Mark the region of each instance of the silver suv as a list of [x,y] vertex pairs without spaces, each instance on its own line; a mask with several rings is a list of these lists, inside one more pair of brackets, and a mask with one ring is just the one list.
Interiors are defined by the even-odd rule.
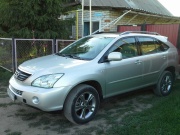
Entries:
[[19,100],[31,106],[36,107],[42,110],[47,111],[63,110],[66,118],[72,122],[78,124],[83,124],[88,122],[93,119],[98,109],[101,100],[118,94],[124,93],[149,86],[153,86],[154,93],[159,96],[165,96],[170,94],[173,82],[176,78],[178,74],[178,56],[177,49],[169,42],[167,38],[156,33],[146,32],[125,32],[123,33],[101,33],[92,35],[82,38],[55,54],[34,59],[27,61],[20,65],[10,80],[7,92],[12,100]]

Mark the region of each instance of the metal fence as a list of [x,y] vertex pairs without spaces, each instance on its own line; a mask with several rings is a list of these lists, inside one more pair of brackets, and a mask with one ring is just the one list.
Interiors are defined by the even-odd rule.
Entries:
[[56,42],[56,52],[57,52],[65,47],[75,41],[76,40],[65,40],[57,39]]
[[17,69],[17,66],[23,62],[33,58],[39,57],[47,55],[54,53],[55,53],[54,45],[53,44],[53,40],[51,39],[14,39],[15,43],[14,42],[15,50],[15,66]]
[[57,52],[61,49],[73,42],[76,40],[71,40],[53,39],[22,39],[4,38],[0,38],[0,67],[1,67],[10,71],[12,71],[14,72],[20,64],[27,60],[43,56],[52,54]]

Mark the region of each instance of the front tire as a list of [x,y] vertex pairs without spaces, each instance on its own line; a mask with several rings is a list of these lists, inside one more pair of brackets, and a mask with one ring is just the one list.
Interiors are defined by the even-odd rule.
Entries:
[[173,77],[172,73],[169,71],[164,71],[160,77],[156,86],[154,89],[154,93],[159,96],[166,96],[170,94],[172,90],[173,80],[174,80]]
[[94,117],[99,107],[100,102],[99,97],[99,95],[96,89],[93,87],[89,85],[84,84],[80,84],[82,85],[79,85],[72,90],[67,97],[67,98],[64,105],[64,114],[67,119],[72,122],[76,124],[84,124],[92,120]]

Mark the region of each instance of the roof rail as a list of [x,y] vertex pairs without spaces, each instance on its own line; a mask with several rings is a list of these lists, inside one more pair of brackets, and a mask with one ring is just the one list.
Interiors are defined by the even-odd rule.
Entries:
[[146,34],[159,35],[160,35],[160,34],[156,32],[144,31],[124,31],[126,32],[122,32],[120,35],[130,34],[131,33],[135,33]]
[[103,31],[98,32],[94,33],[91,35],[96,34],[108,33],[119,33],[120,35],[120,32],[112,31],[107,32]]

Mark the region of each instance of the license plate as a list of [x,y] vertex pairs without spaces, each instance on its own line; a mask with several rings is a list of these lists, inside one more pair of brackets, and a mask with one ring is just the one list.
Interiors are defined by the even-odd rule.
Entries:
[[7,92],[10,98],[14,101],[16,100],[16,96],[8,87]]

